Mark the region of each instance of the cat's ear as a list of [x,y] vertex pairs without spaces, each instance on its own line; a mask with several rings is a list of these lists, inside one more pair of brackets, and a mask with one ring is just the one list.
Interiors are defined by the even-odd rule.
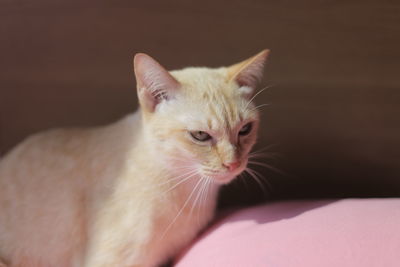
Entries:
[[139,53],[134,56],[134,70],[137,83],[137,86],[139,101],[142,107],[149,112],[153,112],[158,104],[162,101],[172,99],[175,95],[181,84],[163,67],[155,60],[146,54]]
[[269,49],[265,49],[256,55],[248,59],[241,62],[228,67],[228,74],[229,80],[234,81],[242,88],[243,87],[245,92],[242,92],[248,96],[246,97],[251,97],[257,85],[260,81],[262,77],[265,63],[269,53]]

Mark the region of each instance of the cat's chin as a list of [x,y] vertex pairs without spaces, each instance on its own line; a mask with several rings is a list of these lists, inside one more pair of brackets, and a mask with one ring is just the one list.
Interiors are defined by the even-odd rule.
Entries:
[[243,165],[237,169],[233,171],[223,172],[219,172],[210,174],[206,174],[205,176],[210,177],[213,181],[213,182],[217,184],[224,185],[229,183],[235,179],[238,176],[245,170],[247,163],[246,161],[246,164]]
[[223,185],[227,184],[234,180],[240,173],[227,173],[225,174],[213,175],[212,178],[214,182],[214,183],[218,184]]

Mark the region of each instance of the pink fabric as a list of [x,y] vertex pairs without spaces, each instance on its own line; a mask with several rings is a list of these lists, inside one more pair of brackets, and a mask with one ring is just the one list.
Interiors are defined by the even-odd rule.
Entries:
[[177,263],[175,267],[248,267],[323,267],[400,267],[400,199],[347,199],[345,200],[319,201],[297,201],[273,203],[237,211],[219,222],[201,237],[181,258]]

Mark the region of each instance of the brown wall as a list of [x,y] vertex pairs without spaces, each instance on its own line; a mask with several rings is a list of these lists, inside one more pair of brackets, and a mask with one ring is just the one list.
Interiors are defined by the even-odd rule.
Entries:
[[[148,52],[170,69],[191,65],[217,66],[232,63],[245,58],[265,48],[270,48],[272,52],[267,68],[264,84],[273,86],[257,98],[258,103],[272,103],[264,109],[260,147],[276,144],[271,150],[281,155],[268,162],[284,170],[288,174],[283,175],[261,169],[272,185],[269,197],[400,196],[400,48],[400,4],[396,1],[256,1],[178,1],[115,1],[111,4],[101,1],[94,2],[58,0],[19,1],[3,0],[0,4],[0,150],[3,154],[28,134],[52,127],[76,125],[96,125],[110,122],[137,107],[132,70],[132,55],[137,52]],[[243,185],[238,183],[229,189],[243,202],[262,197],[252,184],[247,194]]]

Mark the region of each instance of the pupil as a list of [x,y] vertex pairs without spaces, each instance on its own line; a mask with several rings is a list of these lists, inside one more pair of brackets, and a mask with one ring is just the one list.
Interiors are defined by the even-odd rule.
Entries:
[[197,132],[192,132],[191,134],[193,138],[199,141],[206,141],[210,139],[211,139],[211,137],[207,132],[201,131],[195,131]]
[[244,126],[242,128],[239,132],[240,135],[246,135],[250,133],[252,126],[252,125],[253,124],[249,123]]

